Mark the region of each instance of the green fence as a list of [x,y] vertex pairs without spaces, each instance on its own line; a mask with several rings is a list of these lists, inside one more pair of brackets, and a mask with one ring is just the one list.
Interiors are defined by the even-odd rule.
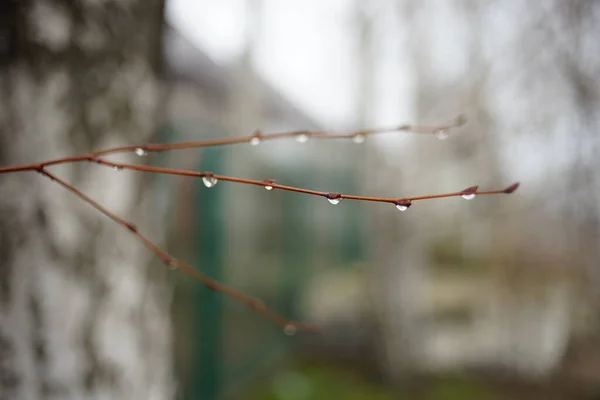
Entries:
[[[176,364],[180,382],[178,398],[210,400],[232,397],[238,398],[248,384],[282,361],[296,338],[284,335],[281,329],[263,318],[256,316],[252,310],[179,274],[174,279],[176,285],[174,305]],[[266,288],[248,290],[278,312],[291,318],[300,318],[298,303],[313,264],[314,233],[319,227],[311,223],[317,199],[295,193],[279,191],[265,192],[270,202],[264,205],[273,216],[268,249],[275,256],[268,259],[272,267],[257,263],[253,268],[267,272],[273,284]],[[170,249],[176,256],[184,258],[205,274],[224,283],[228,283],[228,269],[236,267],[228,264],[227,251],[237,251],[227,247],[226,183],[220,183],[208,190],[199,179],[176,177],[161,178],[159,191],[171,193],[171,220]],[[340,263],[350,263],[362,257],[363,249],[360,203],[350,202],[331,211],[340,217],[341,224],[333,227],[341,232],[337,248],[331,249]],[[198,171],[226,172],[229,154],[226,147],[200,149],[194,167]],[[303,187],[314,185],[310,178],[319,166],[281,170],[287,184]],[[356,192],[354,174],[348,173],[341,176],[325,177],[327,181],[335,182],[337,191]],[[166,127],[161,138],[166,141],[182,140],[178,130]],[[198,128],[198,137],[210,137],[209,133],[224,133],[212,128]],[[247,190],[258,190],[249,186]],[[257,231],[264,229],[259,225]]]

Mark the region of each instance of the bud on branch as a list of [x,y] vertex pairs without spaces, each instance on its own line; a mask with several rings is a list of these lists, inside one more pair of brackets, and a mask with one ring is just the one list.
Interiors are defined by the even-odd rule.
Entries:
[[175,258],[139,232],[137,226],[116,215],[76,188],[49,171],[47,167],[60,164],[87,161],[110,167],[116,171],[126,169],[154,173],[186,176],[200,178],[207,188],[213,187],[220,181],[225,181],[242,184],[261,186],[270,191],[275,189],[300,193],[326,198],[332,205],[338,205],[345,199],[393,204],[399,211],[406,211],[414,201],[460,196],[466,199],[472,199],[477,195],[508,194],[513,193],[518,187],[520,183],[515,183],[504,189],[496,190],[479,191],[477,185],[455,192],[399,198],[395,197],[374,197],[345,194],[334,192],[324,192],[278,184],[274,179],[258,180],[246,179],[204,172],[113,162],[102,157],[116,153],[131,152],[139,156],[144,156],[151,152],[155,152],[191,148],[197,148],[248,143],[255,146],[264,141],[288,138],[294,138],[302,144],[310,139],[350,139],[356,143],[363,143],[368,136],[388,132],[409,132],[423,134],[430,134],[438,136],[442,131],[446,135],[449,130],[464,124],[467,120],[461,115],[449,123],[438,126],[402,125],[390,128],[357,130],[343,133],[316,131],[304,131],[264,134],[259,130],[248,136],[212,140],[116,147],[86,154],[30,164],[1,167],[0,174],[30,171],[36,171],[63,187],[126,229],[149,249],[171,269],[178,269],[200,282],[210,289],[228,296],[234,300],[244,304],[283,328],[286,334],[291,335],[298,331],[311,332],[320,331],[315,325],[288,320],[272,311],[263,303],[255,298],[216,281],[196,270],[189,264]]

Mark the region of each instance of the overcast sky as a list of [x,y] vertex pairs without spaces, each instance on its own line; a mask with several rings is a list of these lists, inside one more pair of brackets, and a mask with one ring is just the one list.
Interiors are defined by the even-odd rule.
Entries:
[[[273,85],[303,109],[329,126],[344,125],[351,123],[355,113],[356,69],[352,12],[353,1],[343,0],[305,0],[301,1],[283,0],[264,0],[261,29],[259,34],[256,65],[261,74]],[[182,32],[212,56],[217,62],[229,62],[239,55],[244,44],[245,32],[245,10],[246,0],[168,0],[167,16]]]
[[[255,65],[263,77],[302,109],[318,120],[326,127],[340,128],[351,127],[357,123],[358,80],[357,21],[354,8],[360,0],[262,0],[263,6]],[[406,20],[400,20],[392,8],[393,1],[380,0],[361,3],[378,9],[374,26],[376,62],[374,66],[374,94],[371,119],[367,122],[367,126],[386,126],[415,121],[417,116],[414,109],[415,90],[419,90],[411,70],[413,66],[406,56],[409,52],[406,46]],[[258,0],[167,0],[167,19],[219,63],[229,63],[239,56],[246,37],[246,5]],[[430,65],[434,67],[438,76],[450,81],[459,81],[469,66],[463,55],[469,33],[454,9],[444,2],[426,2],[421,6],[428,12],[420,14],[426,19],[420,26],[432,26],[429,31]],[[503,18],[501,11],[510,16],[516,14],[504,6],[494,10],[493,18],[485,20],[490,32],[496,34],[498,43],[516,41],[509,35],[517,32],[513,18]],[[402,146],[399,136],[380,136],[374,140],[395,157],[397,146]],[[541,162],[534,163],[531,155],[527,158],[528,164],[520,174],[539,174]],[[453,96],[449,95],[436,101],[453,103]],[[531,146],[521,141],[523,152],[529,154]],[[494,104],[494,110],[501,110],[502,104]],[[510,115],[511,110],[502,110],[501,115]],[[455,115],[445,115],[438,117],[443,120]],[[513,156],[518,153],[513,143]],[[439,120],[417,121],[435,123]],[[512,96],[509,106],[515,101]],[[457,109],[456,114],[465,110]]]

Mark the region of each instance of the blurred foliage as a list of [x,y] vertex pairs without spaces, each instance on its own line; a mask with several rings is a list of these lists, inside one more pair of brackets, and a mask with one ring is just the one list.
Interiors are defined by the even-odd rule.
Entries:
[[417,378],[418,384],[402,390],[397,390],[388,385],[370,378],[353,369],[343,365],[303,364],[276,373],[264,384],[244,396],[243,400],[311,400],[334,399],[357,400],[385,400],[389,399],[400,400],[409,399],[432,400],[481,400],[494,399],[490,390],[483,384],[461,376],[434,377],[422,380]]
[[362,400],[372,399],[377,400],[398,399],[399,397],[390,389],[369,380],[357,373],[344,368],[338,367],[318,365],[304,365],[278,372],[270,379],[268,383],[245,398],[247,400],[302,400],[335,399]]
[[444,400],[473,399],[484,400],[493,398],[489,389],[483,385],[475,381],[460,377],[443,377],[435,379],[429,390],[428,389],[423,399],[426,400]]
[[439,324],[464,326],[473,322],[475,318],[474,312],[473,308],[468,305],[455,305],[453,306],[449,306],[438,309],[435,310],[432,318],[435,322]]
[[429,249],[429,258],[430,264],[434,269],[442,271],[461,272],[470,273],[485,272],[490,264],[490,260],[470,254],[464,254],[461,235],[448,235],[432,243]]

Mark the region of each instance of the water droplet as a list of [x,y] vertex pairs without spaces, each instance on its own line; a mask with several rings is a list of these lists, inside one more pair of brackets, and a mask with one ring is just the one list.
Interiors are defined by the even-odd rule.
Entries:
[[289,336],[292,336],[296,334],[297,332],[297,328],[296,326],[292,324],[289,324],[284,327],[284,333]]
[[399,200],[395,202],[395,207],[400,211],[406,211],[412,204],[410,200]]
[[435,134],[436,138],[437,138],[440,140],[445,140],[447,137],[448,139],[448,133],[446,129],[439,129]]
[[171,262],[168,263],[168,268],[171,270],[176,270],[178,267],[176,262],[171,261]]
[[263,187],[268,191],[274,190],[272,189],[275,188],[271,185],[275,183],[275,181],[270,179],[266,179],[268,180],[263,181],[268,184]]
[[353,142],[357,144],[360,144],[364,142],[365,140],[365,136],[362,134],[356,134],[352,139]]
[[260,144],[261,140],[258,136],[255,136],[250,139],[250,143],[252,146],[256,146]]
[[148,155],[148,151],[140,147],[135,149],[135,154],[139,156],[144,156]]
[[336,205],[342,202],[343,198],[340,193],[328,193],[327,196],[328,201],[333,205]]
[[205,186],[208,188],[214,187],[217,184],[218,180],[218,179],[211,174],[212,175],[206,175],[202,177],[202,180]]
[[299,143],[305,143],[307,142],[309,138],[308,134],[304,133],[300,133],[296,135],[295,140]]
[[118,172],[122,170],[123,168],[123,167],[116,165],[115,165],[112,167],[113,171]]
[[461,197],[466,200],[471,200],[475,198],[478,187],[479,186],[474,186],[464,189],[461,193]]

